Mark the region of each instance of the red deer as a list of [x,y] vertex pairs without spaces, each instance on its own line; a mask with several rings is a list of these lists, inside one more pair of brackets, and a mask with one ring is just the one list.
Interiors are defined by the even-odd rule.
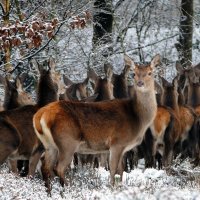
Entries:
[[113,89],[114,97],[117,99],[127,98],[129,97],[128,92],[128,80],[127,80],[130,69],[130,66],[126,65],[125,66],[121,74],[117,75],[119,74],[113,74],[112,82],[114,87]]
[[196,129],[196,134],[194,135],[192,135],[190,143],[191,148],[194,152],[194,156],[195,160],[193,162],[195,166],[199,164],[200,160],[200,138],[199,134],[200,122],[200,84],[198,80],[198,77],[192,79],[191,77],[187,76],[186,79],[185,83],[185,87],[187,90],[187,95],[188,105],[194,108],[195,113],[197,116],[194,125]]
[[[164,90],[162,99],[163,105],[170,107],[172,109],[174,116],[174,131],[168,139],[169,141],[167,146],[171,148],[170,152],[172,153],[175,147],[178,147],[178,145],[175,146],[175,143],[180,143],[182,147],[181,146],[181,150],[183,150],[183,146],[185,139],[186,141],[191,133],[193,125],[195,121],[195,116],[193,110],[188,107],[180,104],[178,100],[179,95],[178,92],[178,81],[177,76],[173,81],[172,85],[164,79],[162,79],[162,82]],[[172,160],[172,155],[171,153],[170,163],[167,164],[170,164]]]
[[[38,149],[34,149],[35,145],[37,147],[39,142],[34,132],[32,121],[33,116],[39,108],[53,101],[57,100],[57,92],[58,88],[55,82],[52,81],[50,67],[48,70],[42,69],[42,67],[37,64],[39,68],[40,72],[40,78],[38,86],[38,99],[36,105],[29,105],[18,108],[12,110],[4,111],[0,113],[0,136],[1,140],[0,149],[0,165],[7,159],[12,160],[16,160],[20,159],[25,160],[29,160],[29,175],[33,175],[35,171],[35,168],[42,152]],[[15,171],[17,169],[12,169]],[[57,75],[54,76],[57,77]]]
[[50,189],[49,181],[54,175],[54,170],[59,177],[61,185],[64,185],[65,179],[64,180],[65,172],[71,161],[75,152],[90,153],[104,152],[109,150],[110,154],[110,158],[109,162],[110,166],[111,184],[114,185],[115,180],[114,175],[119,172],[122,181],[123,165],[122,161],[124,153],[141,143],[145,132],[155,118],[157,107],[154,88],[153,70],[160,62],[160,56],[156,55],[149,65],[137,65],[127,56],[125,56],[125,63],[134,69],[135,74],[134,79],[136,87],[135,88],[135,96],[131,99],[117,100],[89,103],[62,101],[52,103],[42,108],[34,115],[33,120],[34,128],[37,136],[45,147],[45,168],[46,186]]
[[[162,106],[161,105],[161,98],[163,90],[161,86],[156,82],[155,81],[155,85],[157,104],[158,104],[156,116],[153,122],[147,131],[141,145],[135,148],[132,157],[132,161],[134,158],[134,163],[132,163],[131,159],[129,159],[129,163],[135,164],[137,166],[138,159],[140,158],[144,158],[145,160],[145,167],[156,167],[156,161],[158,161],[158,168],[160,169],[162,168],[162,164],[167,162],[165,154],[167,153],[165,150],[166,141],[167,135],[171,134],[173,127],[174,116],[173,115],[169,108]],[[130,165],[130,169],[134,169],[132,168],[135,167]],[[163,158],[164,155],[164,160]]]
[[34,102],[31,96],[31,95],[24,91],[23,86],[24,79],[26,78],[27,74],[23,73],[21,76],[17,76],[15,82],[11,82],[8,78],[9,77],[4,77],[0,76],[0,81],[4,86],[5,93],[4,98],[3,106],[3,110],[9,110],[22,106],[29,104],[33,104]]
[[87,94],[87,87],[89,79],[90,78],[86,78],[83,82],[77,83],[72,82],[71,80],[64,75],[63,78],[65,86],[67,87],[65,93],[64,93],[62,98],[60,99],[63,100],[79,100],[86,99],[88,97]]
[[[6,110],[10,110],[19,107],[29,104],[34,104],[34,102],[32,98],[28,93],[24,91],[23,87],[23,83],[28,74],[24,73],[21,75],[16,77],[15,81],[13,82],[12,82],[8,79],[8,75],[7,77],[0,77],[0,82],[4,85],[5,93],[3,105],[1,111]],[[21,170],[23,162],[20,165],[16,166],[16,163],[14,162],[9,162],[10,168],[11,169],[17,170],[16,167],[18,167],[19,170]]]
[[188,98],[188,93],[187,88],[185,88],[186,85],[185,84],[186,78],[189,79],[190,82],[199,82],[200,72],[200,63],[194,66],[195,67],[190,66],[186,68],[182,68],[184,67],[178,62],[176,64],[176,68],[178,76],[178,79],[179,87],[183,90],[184,94],[183,93],[185,103],[189,103],[186,101],[188,101],[187,96]]
[[94,94],[97,94],[97,96],[95,100],[94,101],[96,102],[101,101],[114,99],[113,92],[113,88],[112,79],[113,71],[111,66],[109,65],[104,65],[105,77],[106,78],[102,78],[98,76],[92,68],[89,68],[88,74],[88,78],[92,81],[93,84]]

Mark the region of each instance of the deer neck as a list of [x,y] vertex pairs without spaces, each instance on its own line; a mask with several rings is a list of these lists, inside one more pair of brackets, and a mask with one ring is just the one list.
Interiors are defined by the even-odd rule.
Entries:
[[193,88],[192,86],[188,88],[188,105],[195,107],[199,105],[200,103],[200,95],[199,95],[200,93],[199,88]]
[[157,109],[157,104],[155,92],[154,90],[151,90],[143,92],[136,90],[135,93],[135,101],[133,106],[136,106],[136,108],[144,123],[149,123],[149,126],[152,123],[156,115]]

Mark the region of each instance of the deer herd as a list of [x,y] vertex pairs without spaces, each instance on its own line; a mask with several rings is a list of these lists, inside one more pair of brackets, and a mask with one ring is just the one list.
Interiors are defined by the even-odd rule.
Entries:
[[[0,164],[7,162],[11,171],[17,174],[33,177],[36,171],[38,163],[42,162],[41,173],[49,192],[51,188],[51,181],[54,176],[58,176],[63,187],[66,183],[65,174],[73,160],[74,166],[83,165],[88,162],[94,167],[102,166],[110,170],[110,184],[115,185],[115,174],[119,174],[122,181],[123,171],[129,171],[134,168],[140,158],[144,158],[146,167],[168,168],[172,163],[173,159],[179,155],[183,161],[187,156],[196,167],[200,162],[200,137],[199,133],[200,117],[200,86],[199,82],[200,72],[200,65],[184,68],[176,62],[177,75],[171,83],[159,76],[159,81],[154,79],[155,69],[160,63],[161,59],[159,55],[154,56],[150,63],[145,65],[137,64],[126,54],[124,60],[125,65],[121,74],[114,74],[112,66],[108,64],[104,64],[105,77],[101,79],[92,68],[88,69],[88,77],[81,83],[74,83],[66,76],[62,76],[57,72],[54,60],[52,58],[42,64],[33,59],[32,63],[39,73],[39,78],[37,82],[37,98],[36,103],[23,87],[23,82],[28,74],[23,74],[17,77],[14,83],[7,77],[0,77],[0,83],[4,85],[5,92],[4,101],[0,114]],[[130,73],[133,77],[133,86],[128,85],[128,77]],[[92,88],[93,94],[87,89]]]

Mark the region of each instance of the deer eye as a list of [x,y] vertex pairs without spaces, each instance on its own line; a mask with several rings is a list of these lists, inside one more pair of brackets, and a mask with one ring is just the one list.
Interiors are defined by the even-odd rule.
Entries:
[[132,74],[133,78],[135,77],[135,73]]
[[152,74],[152,72],[149,72],[148,75],[151,76]]

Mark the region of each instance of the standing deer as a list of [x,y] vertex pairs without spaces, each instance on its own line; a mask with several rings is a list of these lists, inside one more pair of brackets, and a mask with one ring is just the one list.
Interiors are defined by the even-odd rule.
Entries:
[[[181,150],[183,150],[183,142],[188,139],[190,135],[191,135],[193,130],[192,128],[195,121],[195,116],[193,110],[188,107],[184,105],[181,105],[178,100],[179,95],[178,90],[179,84],[178,86],[178,81],[177,76],[173,81],[172,85],[164,79],[162,77],[162,83],[164,90],[162,99],[163,105],[167,106],[171,108],[175,117],[174,123],[174,131],[168,139],[169,141],[167,146],[168,148],[168,152],[170,152],[169,160],[168,164],[170,164],[172,160],[172,153],[175,147],[175,143],[180,143],[182,147],[181,146]],[[178,147],[177,144],[176,147]],[[176,153],[176,152],[177,151],[173,152]]]
[[[29,104],[34,104],[34,102],[32,98],[28,93],[24,91],[23,87],[23,83],[28,74],[24,73],[21,75],[16,77],[15,81],[13,82],[10,81],[7,76],[5,77],[0,76],[0,81],[4,86],[5,93],[4,100],[3,104],[2,111],[10,110]],[[17,167],[16,162],[11,162],[10,160],[9,164],[11,169],[16,172],[18,167],[20,172],[23,166],[23,164],[21,161],[20,163]],[[7,125],[11,127],[8,122]],[[17,144],[17,140],[16,138],[16,142]],[[9,150],[9,146],[8,144],[8,148]],[[6,130],[5,128],[4,130]]]
[[114,185],[115,181],[114,177],[116,173],[120,174],[122,181],[123,165],[122,161],[124,153],[141,143],[144,135],[147,129],[153,121],[156,115],[157,107],[154,86],[153,70],[160,62],[160,56],[156,55],[149,65],[137,65],[127,56],[125,56],[125,63],[134,69],[135,74],[134,79],[136,87],[135,88],[135,94],[134,99],[105,101],[103,102],[87,103],[62,101],[52,103],[40,109],[33,117],[33,122],[36,135],[45,147],[45,177],[49,177],[45,180],[47,188],[50,189],[49,181],[54,175],[53,169],[59,177],[61,185],[64,186],[65,178],[64,180],[65,172],[71,161],[75,152],[90,153],[105,152],[109,150],[110,154],[110,158],[109,162],[110,166],[111,184]]
[[[35,149],[36,145],[40,147],[40,143],[37,138],[34,132],[32,121],[33,116],[39,108],[49,103],[58,99],[57,91],[58,89],[57,84],[52,79],[51,74],[53,70],[49,67],[48,71],[44,69],[41,66],[35,63],[39,67],[40,75],[40,79],[38,85],[38,97],[36,105],[27,105],[16,109],[0,112],[0,141],[1,139],[0,148],[0,165],[7,159],[11,161],[22,160],[29,160],[29,175],[33,175],[37,164],[42,152],[39,150],[42,148]],[[52,61],[50,59],[49,66],[50,66]],[[16,169],[12,169],[15,171],[16,173]],[[57,77],[57,75],[54,76]]]
[[193,126],[196,132],[196,134],[191,136],[189,145],[191,153],[192,151],[195,159],[193,162],[195,166],[199,164],[200,160],[200,137],[199,133],[200,127],[200,88],[199,77],[197,77],[191,78],[188,74],[186,77],[185,86],[187,93],[187,99],[188,105],[192,107],[194,110],[197,117],[196,118]]

